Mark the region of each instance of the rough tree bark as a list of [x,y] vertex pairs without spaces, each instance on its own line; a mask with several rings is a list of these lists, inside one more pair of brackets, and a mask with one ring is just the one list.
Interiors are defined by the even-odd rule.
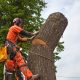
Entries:
[[29,66],[33,73],[35,74],[39,73],[41,76],[42,77],[38,80],[56,80],[55,71],[53,64],[54,66],[54,61],[52,57],[53,52],[56,46],[59,41],[59,40],[63,33],[66,27],[68,22],[66,18],[62,13],[58,12],[54,13],[52,13],[48,18],[45,23],[41,28],[39,31],[39,33],[32,42],[32,45],[30,49],[29,50]]

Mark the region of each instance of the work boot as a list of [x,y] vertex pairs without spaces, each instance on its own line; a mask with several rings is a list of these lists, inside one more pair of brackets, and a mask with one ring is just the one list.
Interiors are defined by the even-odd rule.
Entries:
[[36,80],[41,77],[40,76],[39,74],[38,74],[34,75],[28,80]]

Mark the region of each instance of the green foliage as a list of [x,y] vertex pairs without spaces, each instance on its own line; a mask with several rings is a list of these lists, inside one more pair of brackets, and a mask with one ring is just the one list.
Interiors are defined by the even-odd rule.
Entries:
[[8,30],[8,27],[4,26],[5,27],[1,27],[0,30],[0,46],[2,46],[5,40],[6,35]]
[[56,47],[54,52],[53,53],[53,58],[55,61],[55,62],[60,59],[61,59],[61,57],[57,55],[61,52],[64,51],[64,45],[63,47],[64,42],[58,42],[57,47]]
[[0,0],[0,22],[1,26],[7,25],[9,27],[11,25],[12,21],[15,17],[19,17],[23,19],[24,21],[24,25],[25,29],[30,30],[28,31],[33,31],[35,28],[37,31],[38,27],[40,27],[43,21],[43,18],[41,18],[41,12],[43,8],[44,8],[46,3],[42,0]]
[[3,72],[4,63],[0,63],[0,80],[2,80]]
[[[55,63],[56,61],[61,59],[61,57],[59,55],[60,52],[64,51],[64,45],[63,47],[64,42],[61,42],[59,41],[53,53],[53,59]],[[58,67],[54,64],[53,67],[54,65],[55,71],[56,72],[57,72],[56,68]]]

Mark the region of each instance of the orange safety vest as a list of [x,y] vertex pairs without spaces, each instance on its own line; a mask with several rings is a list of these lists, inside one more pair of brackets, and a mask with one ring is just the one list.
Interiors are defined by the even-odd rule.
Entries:
[[22,28],[16,25],[15,25],[11,27],[10,27],[9,31],[7,35],[7,38],[6,39],[10,41],[15,44],[16,44],[18,37],[19,33],[23,30]]

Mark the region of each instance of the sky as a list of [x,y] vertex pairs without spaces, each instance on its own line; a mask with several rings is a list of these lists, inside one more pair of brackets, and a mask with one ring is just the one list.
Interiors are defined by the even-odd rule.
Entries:
[[65,31],[64,30],[63,38],[60,39],[63,41],[64,41],[64,45],[65,47],[64,51],[59,54],[59,55],[61,58],[60,60],[56,62],[57,70],[57,75],[56,73],[57,80],[80,80],[80,0],[46,0],[44,1],[48,4],[47,5],[46,4],[47,8],[43,9],[42,13],[42,17],[46,19],[47,19],[50,14],[56,12],[60,12],[62,13],[67,17],[68,21],[68,25]]

